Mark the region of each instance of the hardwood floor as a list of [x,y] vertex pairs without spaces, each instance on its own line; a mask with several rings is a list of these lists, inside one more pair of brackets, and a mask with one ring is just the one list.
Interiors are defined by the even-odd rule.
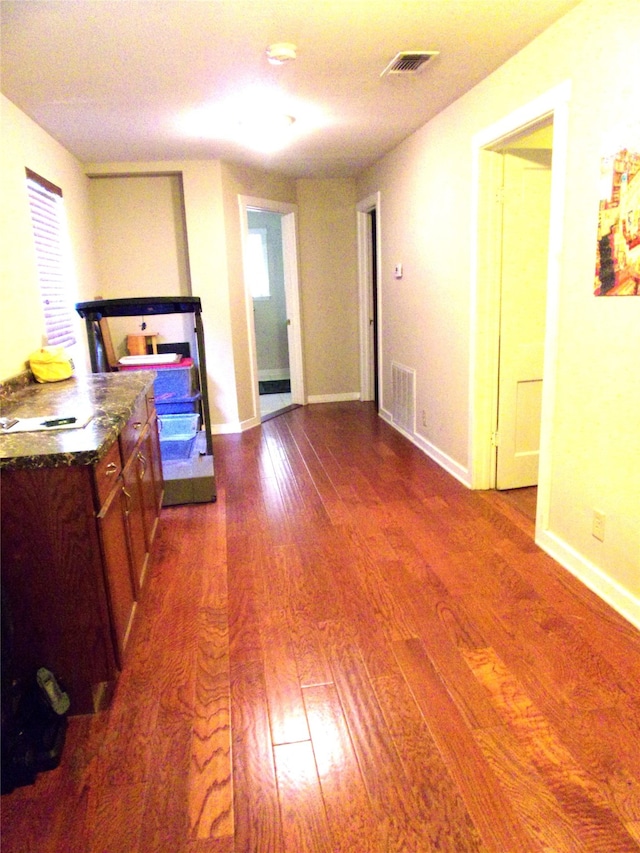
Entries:
[[497,853],[620,853],[640,850],[640,634],[535,546],[526,514],[488,494],[467,491],[376,416],[370,404],[350,403],[300,407],[242,435],[215,438],[219,498],[216,504],[166,509],[161,520],[158,552],[111,710],[94,717],[72,717],[61,767],[2,798],[2,853],[303,853],[307,851]]

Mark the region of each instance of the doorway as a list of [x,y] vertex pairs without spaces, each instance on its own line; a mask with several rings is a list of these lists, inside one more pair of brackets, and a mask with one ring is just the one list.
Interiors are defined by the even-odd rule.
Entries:
[[291,393],[286,304],[284,281],[284,262],[282,244],[282,213],[251,208],[247,212],[247,222],[248,230],[245,261],[252,295],[260,410],[261,418],[291,405]]
[[571,82],[566,81],[476,134],[472,141],[474,155],[471,191],[474,217],[472,232],[471,331],[469,460],[469,485],[475,489],[496,489],[497,444],[502,440],[498,430],[500,339],[501,321],[502,205],[499,197],[503,165],[502,150],[548,124],[553,126],[546,277],[546,301],[544,313],[543,381],[534,395],[540,394],[539,447],[537,479],[536,541],[542,542],[547,533],[551,495],[552,431],[556,391],[560,270],[563,240],[564,202],[566,192]]
[[495,485],[499,491],[537,486],[543,379],[551,184],[551,161],[553,145],[553,120],[548,118],[540,125],[501,143],[491,149],[500,161],[496,174],[500,182],[496,190],[496,202],[499,206],[500,279],[499,294],[499,355],[498,360],[496,429],[494,440],[496,451]]
[[379,380],[381,365],[381,331],[382,327],[380,281],[380,193],[376,193],[362,200],[357,206],[358,273],[359,283],[360,372],[360,399],[364,401],[374,401],[379,410]]
[[[275,412],[292,405],[302,405],[306,403],[302,356],[301,322],[297,256],[297,206],[290,204],[239,195],[246,300],[253,399],[253,424],[259,424],[263,417],[271,417]],[[267,280],[259,294],[255,290],[255,280],[251,274],[251,252],[261,253]],[[288,382],[286,393],[272,383]],[[260,394],[260,390],[275,390],[275,394]]]

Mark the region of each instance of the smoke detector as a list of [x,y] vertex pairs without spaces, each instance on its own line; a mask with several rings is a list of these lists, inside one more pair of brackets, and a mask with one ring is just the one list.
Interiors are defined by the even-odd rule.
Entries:
[[401,75],[405,76],[410,75],[414,75],[422,71],[428,61],[439,55],[439,51],[402,51],[397,54],[386,67],[383,71],[380,76]]
[[297,48],[295,44],[284,42],[271,44],[266,50],[267,59],[272,64],[277,65],[281,65],[296,59],[297,55]]

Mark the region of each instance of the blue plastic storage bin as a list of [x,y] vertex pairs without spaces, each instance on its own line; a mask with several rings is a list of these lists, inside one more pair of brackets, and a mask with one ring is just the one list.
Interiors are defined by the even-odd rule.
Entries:
[[186,366],[179,365],[157,369],[154,385],[154,393],[156,402],[164,403],[176,398],[188,398],[194,395],[194,370],[192,361],[190,358]]
[[189,459],[199,429],[200,413],[195,414],[163,414],[158,416],[161,455],[163,459]]
[[156,399],[156,409],[159,414],[184,413],[193,413],[198,411],[199,403],[201,397],[200,393],[187,397],[177,397],[165,398],[161,400]]

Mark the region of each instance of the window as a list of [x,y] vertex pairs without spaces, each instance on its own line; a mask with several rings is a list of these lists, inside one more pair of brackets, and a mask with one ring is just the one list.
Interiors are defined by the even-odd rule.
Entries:
[[68,240],[62,192],[59,188],[27,169],[27,186],[34,240],[41,297],[44,314],[47,343],[52,346],[71,346],[76,342],[74,321],[70,305],[70,297],[68,253]]
[[267,228],[250,228],[248,234],[246,258],[248,279],[253,299],[270,299],[270,291],[267,240]]

